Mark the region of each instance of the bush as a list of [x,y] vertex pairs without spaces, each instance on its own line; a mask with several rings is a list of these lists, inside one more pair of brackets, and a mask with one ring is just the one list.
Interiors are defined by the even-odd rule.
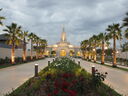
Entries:
[[[33,60],[32,61],[30,55],[29,57],[28,55],[26,58],[26,61],[24,62],[22,58],[23,57],[16,57],[15,60],[15,65],[18,64],[19,64],[23,63],[37,60],[44,59],[42,58],[36,59],[36,56],[33,56]],[[11,59],[7,57],[4,58],[6,59],[0,58],[0,66],[1,64],[0,68],[2,68],[7,67],[13,65],[11,63]]]

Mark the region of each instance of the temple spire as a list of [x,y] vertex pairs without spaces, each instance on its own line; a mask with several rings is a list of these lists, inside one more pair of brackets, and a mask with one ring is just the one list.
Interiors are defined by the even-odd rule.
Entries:
[[63,23],[62,28],[62,32],[65,32],[64,25]]
[[62,29],[61,38],[61,42],[66,42],[67,41],[66,38],[66,34],[65,30],[64,25],[62,25]]

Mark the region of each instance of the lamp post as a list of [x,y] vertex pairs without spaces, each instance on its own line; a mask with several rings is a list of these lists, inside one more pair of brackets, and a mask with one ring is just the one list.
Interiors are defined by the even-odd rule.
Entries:
[[35,77],[38,77],[38,64],[35,64]]
[[92,69],[92,74],[94,77],[95,73],[95,66],[93,64]]
[[48,61],[48,67],[50,65],[50,61]]
[[116,53],[118,54],[117,63],[119,60],[119,51],[116,51]]
[[78,65],[80,65],[80,61],[78,61]]

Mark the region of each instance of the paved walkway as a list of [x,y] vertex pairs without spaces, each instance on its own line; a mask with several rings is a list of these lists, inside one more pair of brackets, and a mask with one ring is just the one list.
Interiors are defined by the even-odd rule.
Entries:
[[10,67],[2,69],[0,69],[0,96],[1,96],[6,93],[9,92],[13,91],[11,90],[14,89],[21,85],[27,80],[31,77],[34,76],[34,64],[37,64],[35,63],[39,64],[39,71],[45,67],[46,66],[47,66],[49,60],[53,60],[49,58],[46,59],[33,62],[20,65]]
[[[128,66],[125,66],[117,64],[118,67],[128,69]],[[109,65],[112,66],[112,65],[111,61],[110,63],[105,63],[105,65]],[[100,63],[102,62],[98,61],[96,62]]]
[[105,83],[107,84],[114,89],[119,93],[123,94],[123,96],[128,96],[128,72],[123,71],[121,70],[108,67],[93,63],[89,62],[79,59],[75,59],[76,62],[80,61],[81,62],[81,66],[87,70],[89,72],[91,72],[91,68],[93,64],[99,72],[108,72],[107,79],[106,77]]
[[[0,96],[1,96],[6,93],[12,91],[12,87],[14,89],[21,85],[27,80],[34,75],[34,64],[38,63],[39,65],[39,70],[43,69],[43,68],[48,65],[47,64],[49,60],[53,60],[49,58],[48,58],[44,60],[41,60],[29,63],[16,66],[8,67],[9,68],[0,69]],[[118,92],[124,95],[124,96],[128,96],[128,72],[123,71],[118,69],[115,69],[108,67],[97,64],[92,63],[79,59],[75,59],[76,62],[80,61],[81,62],[81,66],[87,70],[89,72],[91,72],[91,69],[92,65],[95,65],[96,69],[97,69],[101,72],[108,72],[107,79],[106,77],[105,83],[109,85],[113,88]]]

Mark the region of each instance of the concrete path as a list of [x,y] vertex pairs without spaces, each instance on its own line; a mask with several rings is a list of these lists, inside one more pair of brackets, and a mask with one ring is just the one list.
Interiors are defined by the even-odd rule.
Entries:
[[108,74],[106,80],[104,82],[112,88],[114,89],[119,93],[123,94],[123,96],[128,96],[128,72],[117,69],[112,68],[104,66],[98,64],[92,63],[79,59],[75,59],[76,62],[80,61],[81,62],[81,66],[87,70],[89,72],[91,72],[91,67],[94,65],[99,72],[108,72]]
[[[9,92],[11,92],[13,88],[14,89],[21,85],[27,80],[31,77],[34,76],[34,64],[38,63],[39,65],[39,71],[45,67],[46,67],[49,60],[50,60],[51,62],[52,58],[48,58],[46,59],[33,62],[20,65],[16,66],[8,67],[9,68],[0,69],[0,96],[1,96],[6,93]],[[122,94],[124,95],[122,96],[128,96],[128,72],[123,71],[118,69],[114,69],[109,67],[104,66],[92,63],[79,59],[75,59],[76,62],[80,61],[81,62],[81,66],[87,70],[89,72],[91,72],[91,69],[92,65],[95,65],[96,69],[97,69],[101,72],[108,72],[107,79],[106,77],[105,83],[109,85],[113,88],[118,92]]]
[[52,60],[52,58],[48,58],[46,59],[37,61],[29,63],[19,65],[6,68],[2,69],[0,69],[0,96],[1,96],[6,93],[9,92],[13,91],[11,90],[14,89],[21,85],[27,80],[31,77],[34,76],[34,64],[37,64],[35,63],[39,64],[39,71],[45,67],[47,66],[49,60]]
[[[117,65],[119,68],[123,68],[128,69],[128,66],[125,66],[117,64]],[[110,63],[105,63],[105,65],[109,65],[112,66],[112,65],[111,61]],[[101,61],[96,61],[99,63],[101,63]]]

